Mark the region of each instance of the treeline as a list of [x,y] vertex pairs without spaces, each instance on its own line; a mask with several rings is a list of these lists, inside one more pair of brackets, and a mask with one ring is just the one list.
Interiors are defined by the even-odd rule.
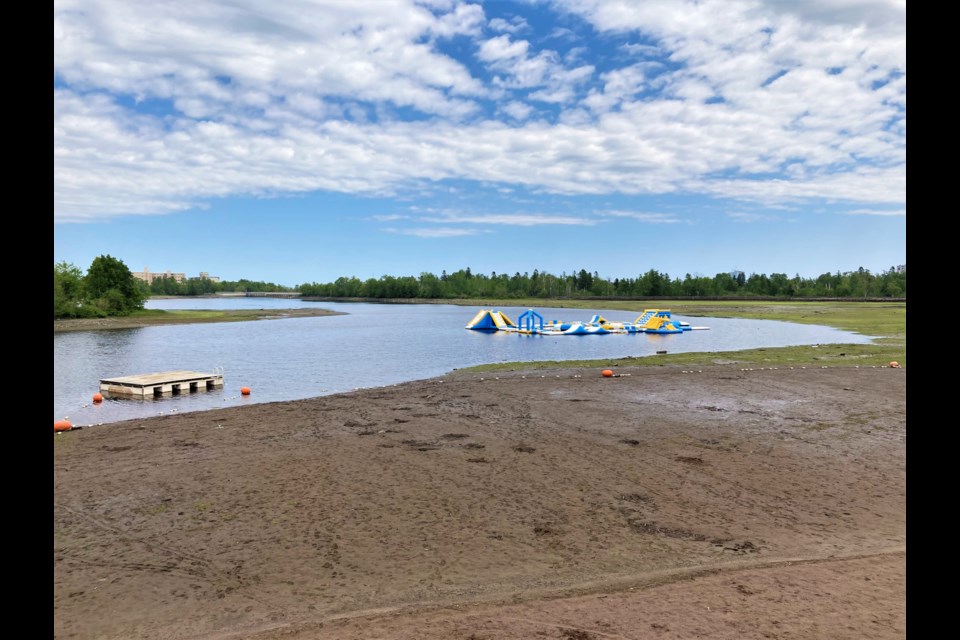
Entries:
[[362,281],[355,277],[340,277],[335,282],[302,284],[298,288],[303,296],[346,298],[428,298],[433,299],[480,298],[651,297],[732,297],[837,298],[906,298],[906,269],[891,268],[877,275],[863,268],[849,272],[825,273],[815,278],[790,277],[782,273],[765,274],[719,273],[712,277],[687,275],[676,279],[652,269],[635,278],[605,279],[597,273],[582,269],[577,273],[556,275],[536,270],[531,273],[475,274],[468,268],[449,274],[444,270],[439,276],[428,272],[421,273],[419,277],[409,276],[396,277],[387,275]]
[[293,291],[293,289],[272,283],[245,280],[216,282],[206,279],[191,279],[181,283],[166,277],[155,277],[151,284],[134,277],[123,261],[108,255],[102,255],[93,260],[86,274],[77,266],[64,261],[54,264],[54,319],[125,316],[137,310],[143,309],[145,300],[152,295],[202,295],[223,292],[260,292]]
[[171,277],[162,277],[154,275],[150,284],[140,281],[142,287],[148,295],[181,295],[190,296],[207,295],[224,292],[286,292],[295,291],[296,289],[273,283],[242,279],[237,281],[223,281],[215,282],[208,279],[192,278],[180,283]]
[[206,279],[192,279],[179,283],[172,278],[155,277],[151,285],[134,277],[122,261],[108,255],[95,258],[85,275],[76,265],[64,262],[54,264],[54,318],[102,317],[128,314],[143,307],[144,301],[152,295],[176,295],[191,296],[233,292],[289,292],[298,290],[306,297],[393,299],[559,298],[596,297],[606,298],[689,297],[718,298],[906,298],[906,270],[894,268],[875,274],[863,268],[848,272],[825,273],[815,278],[789,277],[783,273],[763,274],[719,273],[712,277],[687,275],[677,279],[652,269],[635,278],[607,279],[583,269],[576,273],[556,275],[536,270],[531,273],[474,274],[469,267],[449,274],[445,270],[438,276],[427,271],[416,276],[384,276],[361,281],[355,277],[341,277],[330,283],[306,283],[294,288],[267,282],[246,280],[216,282]]
[[131,273],[128,267],[120,260],[107,255],[101,255],[93,260],[85,275],[76,265],[66,262],[54,263],[54,318],[84,318],[93,317],[124,316],[142,308],[147,296]]

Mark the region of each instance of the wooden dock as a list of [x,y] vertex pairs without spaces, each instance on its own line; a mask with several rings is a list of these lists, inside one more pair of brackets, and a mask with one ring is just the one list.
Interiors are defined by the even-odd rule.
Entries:
[[218,372],[208,373],[189,371],[169,371],[156,373],[100,379],[100,391],[106,394],[141,398],[158,397],[211,390],[223,387],[223,374]]

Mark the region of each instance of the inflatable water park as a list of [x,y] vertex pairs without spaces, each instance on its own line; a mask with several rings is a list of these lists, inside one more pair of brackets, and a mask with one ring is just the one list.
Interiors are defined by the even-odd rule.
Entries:
[[687,322],[675,320],[668,309],[646,309],[632,322],[612,322],[597,313],[587,321],[564,322],[557,320],[545,321],[543,316],[534,310],[529,309],[519,316],[515,322],[503,312],[498,310],[481,309],[465,327],[470,330],[553,336],[562,335],[594,335],[636,333],[659,334],[681,334],[685,331],[710,329],[708,327],[691,325]]

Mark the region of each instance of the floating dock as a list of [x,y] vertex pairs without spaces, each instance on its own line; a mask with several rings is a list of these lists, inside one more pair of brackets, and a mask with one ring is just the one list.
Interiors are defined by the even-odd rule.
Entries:
[[208,373],[189,371],[170,371],[147,374],[100,379],[100,391],[115,396],[127,396],[139,398],[157,397],[202,391],[212,390],[223,387],[223,376],[221,372]]

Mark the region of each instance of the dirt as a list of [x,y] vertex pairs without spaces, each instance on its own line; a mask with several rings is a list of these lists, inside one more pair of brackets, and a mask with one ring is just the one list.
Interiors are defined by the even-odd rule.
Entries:
[[746,370],[719,365],[693,373],[670,367],[624,369],[632,375],[606,379],[594,370],[519,371],[496,375],[459,372],[440,378],[332,396],[126,421],[54,435],[54,630],[57,638],[138,639],[273,639],[742,638],[906,638],[906,369],[868,367]]

